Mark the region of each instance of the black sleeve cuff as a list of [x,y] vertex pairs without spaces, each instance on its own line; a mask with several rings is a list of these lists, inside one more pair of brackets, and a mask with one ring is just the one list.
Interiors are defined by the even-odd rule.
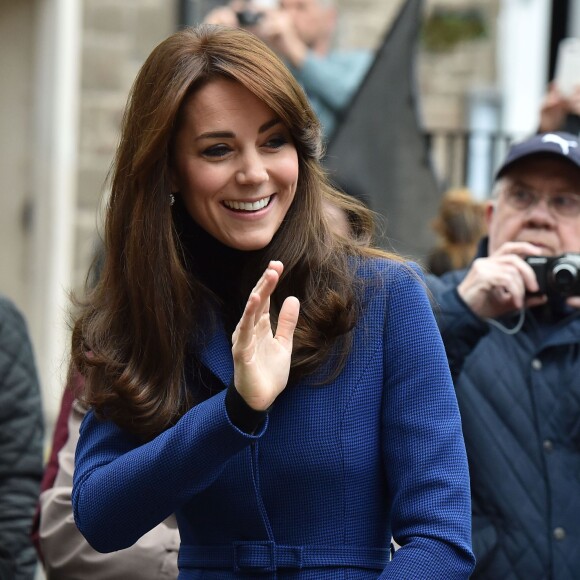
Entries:
[[246,433],[253,434],[262,426],[268,414],[267,410],[263,411],[255,410],[248,405],[232,383],[229,386],[226,393],[225,402],[226,411],[230,420],[237,428]]

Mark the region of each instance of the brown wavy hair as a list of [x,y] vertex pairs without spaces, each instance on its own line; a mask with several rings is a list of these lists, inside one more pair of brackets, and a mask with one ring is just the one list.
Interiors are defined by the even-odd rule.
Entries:
[[428,258],[427,267],[434,274],[439,276],[448,271],[467,267],[474,258],[479,240],[486,234],[487,228],[485,221],[484,205],[473,198],[468,188],[454,188],[447,191],[441,201],[438,213],[432,222],[433,228],[437,235],[437,243]]
[[[298,152],[299,174],[295,198],[282,224],[254,272],[256,281],[270,258],[280,259],[286,268],[271,302],[273,325],[284,297],[293,294],[301,300],[301,312],[295,335],[290,382],[314,371],[335,352],[339,355],[333,372],[338,372],[350,348],[350,332],[356,323],[360,304],[352,257],[382,252],[369,248],[373,235],[373,216],[360,203],[332,189],[319,163],[322,152],[320,126],[300,86],[273,52],[256,37],[244,30],[205,25],[176,32],[156,47],[145,62],[133,85],[123,119],[121,137],[110,176],[111,193],[106,212],[104,232],[105,256],[98,282],[77,304],[78,310],[72,334],[72,365],[86,377],[84,402],[125,429],[147,439],[169,427],[194,403],[183,383],[188,340],[208,307],[208,291],[188,270],[174,225],[169,201],[172,142],[180,122],[180,112],[186,99],[204,84],[220,76],[237,81],[268,105],[289,129]],[[335,234],[323,208],[325,202],[337,206],[349,217],[353,226],[350,236]]]

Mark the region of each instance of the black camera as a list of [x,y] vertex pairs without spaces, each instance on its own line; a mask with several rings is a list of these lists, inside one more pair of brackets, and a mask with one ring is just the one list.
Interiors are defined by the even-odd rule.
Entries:
[[256,25],[262,17],[264,13],[250,10],[244,10],[242,11],[236,12],[236,14],[239,25],[243,27]]
[[575,295],[580,295],[580,253],[567,253],[557,256],[529,256],[524,259],[533,269],[537,279],[539,287],[539,294],[557,295],[565,297]]

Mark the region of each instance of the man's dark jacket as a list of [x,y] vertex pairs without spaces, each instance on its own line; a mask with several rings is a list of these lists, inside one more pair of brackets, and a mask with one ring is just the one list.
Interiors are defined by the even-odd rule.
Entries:
[[[523,327],[518,333],[511,335],[476,317],[461,299],[455,288],[466,274],[466,270],[428,278],[459,401],[470,468],[473,506],[473,547],[478,563],[473,578],[496,580],[577,580],[580,576],[580,311],[558,316],[549,313],[526,311]],[[517,315],[500,319],[507,328],[516,327]]]
[[24,320],[13,304],[0,296],[0,579],[5,580],[28,580],[33,578],[36,565],[36,554],[28,536],[38,496],[43,464],[43,420],[39,386],[30,342]]

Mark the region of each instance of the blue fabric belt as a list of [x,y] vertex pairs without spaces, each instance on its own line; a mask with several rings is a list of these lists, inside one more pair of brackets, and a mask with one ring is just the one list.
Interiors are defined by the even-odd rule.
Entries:
[[195,568],[210,568],[233,569],[234,571],[273,572],[280,568],[345,567],[352,567],[376,570],[383,570],[390,558],[390,548],[368,548],[357,546],[290,546],[278,545],[270,541],[251,541],[249,542],[234,542],[230,545],[218,546],[200,546],[182,545],[179,552],[178,564],[180,568],[190,569]]

